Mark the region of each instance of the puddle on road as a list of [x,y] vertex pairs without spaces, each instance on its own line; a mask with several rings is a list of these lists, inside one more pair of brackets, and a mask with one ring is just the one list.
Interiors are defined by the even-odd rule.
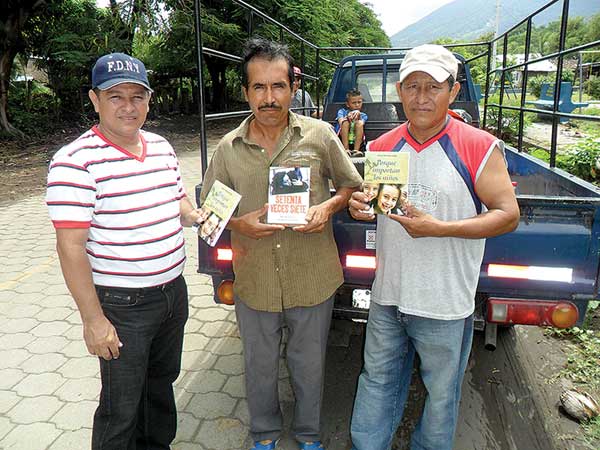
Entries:
[[[499,424],[498,415],[493,412],[490,419],[487,414],[495,410],[490,411],[486,404],[485,397],[479,391],[482,380],[478,379],[471,370],[468,370],[465,376],[460,412],[460,422],[457,428],[456,437],[456,443],[455,447],[464,450],[478,450],[482,449],[493,450],[502,450],[501,442],[504,438],[503,433]],[[470,363],[473,363],[477,356],[472,356]]]
[[475,335],[469,368],[465,376],[455,448],[462,450],[524,450],[547,450],[552,448],[552,443],[544,429],[544,422],[532,398],[526,373],[514,352],[515,338],[513,330],[503,330],[499,333],[497,349],[493,352],[484,349],[483,335],[479,333]]

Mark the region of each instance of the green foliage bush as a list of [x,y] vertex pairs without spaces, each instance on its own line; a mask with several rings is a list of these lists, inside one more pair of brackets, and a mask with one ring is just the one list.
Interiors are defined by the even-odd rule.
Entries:
[[[502,114],[502,125],[500,135],[498,135],[499,108],[491,107],[487,111],[487,123],[486,127],[488,131],[497,136],[508,144],[516,145],[519,133],[519,111],[503,109]],[[531,125],[532,121],[531,115],[526,113],[523,118],[523,130],[524,130]],[[498,98],[496,96],[491,99],[490,103],[498,103]]]
[[536,76],[528,79],[528,90],[534,97],[539,97],[541,93],[541,85],[544,83],[553,83],[554,79],[548,76]]
[[[595,184],[600,184],[600,138],[595,138],[587,138],[576,144],[569,146],[567,150],[563,153],[556,154],[556,167],[566,171],[582,179]],[[547,163],[548,163],[550,158],[547,150],[539,149],[533,149],[527,153]]]
[[10,119],[12,124],[21,131],[28,135],[35,135],[50,129],[56,121],[54,113],[56,99],[50,90],[35,82],[30,84],[30,92],[28,97],[24,83],[15,83],[11,88],[11,94],[9,97],[9,103]]
[[578,177],[587,181],[596,183],[600,182],[600,138],[595,138],[587,138],[576,144],[569,146],[569,148],[560,160],[557,160],[557,166],[562,169]]
[[590,95],[593,99],[600,100],[600,77],[596,76],[591,76],[584,84],[585,91]]
[[571,70],[563,69],[562,76],[562,81],[567,82],[571,82],[572,84],[575,80],[575,74],[573,70]]
[[[539,75],[528,79],[528,93],[530,93],[536,97],[539,97],[541,92],[541,86],[543,83],[547,83],[553,86],[555,82],[555,77],[552,75]],[[574,83],[575,78],[574,72],[571,70],[564,70],[562,73],[562,81]]]

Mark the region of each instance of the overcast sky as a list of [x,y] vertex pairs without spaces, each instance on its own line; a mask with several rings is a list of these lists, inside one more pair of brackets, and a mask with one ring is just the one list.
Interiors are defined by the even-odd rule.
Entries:
[[372,3],[373,9],[381,22],[384,30],[390,37],[402,29],[424,17],[440,7],[455,0],[419,0],[415,1],[407,0],[361,0],[362,3]]

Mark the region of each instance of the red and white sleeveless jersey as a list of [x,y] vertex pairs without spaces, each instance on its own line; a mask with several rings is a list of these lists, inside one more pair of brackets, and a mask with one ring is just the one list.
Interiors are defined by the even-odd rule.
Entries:
[[[465,318],[474,311],[474,298],[486,239],[443,238],[429,237],[415,239],[410,236],[400,224],[384,216],[378,216],[377,239],[377,273],[372,292],[373,301],[385,305],[397,305],[403,313],[436,319],[451,320]],[[368,151],[397,151],[409,153],[409,182],[405,188],[410,202],[419,209],[443,221],[452,221],[476,216],[485,209],[475,192],[475,184],[494,148],[504,151],[503,143],[490,134],[450,117],[443,130],[423,144],[419,144],[410,134],[406,123],[383,135],[369,144]]]

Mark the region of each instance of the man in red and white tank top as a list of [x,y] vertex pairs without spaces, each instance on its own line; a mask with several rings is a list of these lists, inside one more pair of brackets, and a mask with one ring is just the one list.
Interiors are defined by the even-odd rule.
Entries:
[[[446,114],[461,87],[457,81],[458,62],[452,53],[438,45],[424,45],[408,51],[402,63],[397,88],[408,121],[370,143],[368,151],[396,151],[409,153],[409,180],[405,189],[408,203],[403,215],[379,215],[377,227],[377,271],[373,287],[364,354],[364,368],[359,379],[351,427],[353,448],[359,450],[387,450],[401,418],[408,391],[415,352],[419,353],[421,375],[428,393],[423,413],[411,439],[411,450],[452,450],[461,386],[472,342],[474,299],[486,238],[512,231],[518,224],[519,210],[505,163],[503,143],[491,135]],[[355,191],[349,203],[350,213],[356,220],[374,220],[364,193]]]
[[143,62],[122,53],[113,53],[99,58],[92,71],[92,87],[89,96],[99,117],[99,123],[74,141],[59,150],[50,163],[46,197],[49,213],[56,230],[58,253],[64,278],[80,312],[85,342],[89,352],[99,358],[102,384],[99,405],[93,419],[92,450],[130,448],[132,442],[137,442],[137,448],[168,449],[175,436],[177,420],[172,384],[179,375],[184,327],[188,314],[187,288],[182,273],[185,261],[183,226],[190,226],[199,219],[199,214],[186,195],[174,149],[163,137],[140,130],[146,118],[152,93]]

